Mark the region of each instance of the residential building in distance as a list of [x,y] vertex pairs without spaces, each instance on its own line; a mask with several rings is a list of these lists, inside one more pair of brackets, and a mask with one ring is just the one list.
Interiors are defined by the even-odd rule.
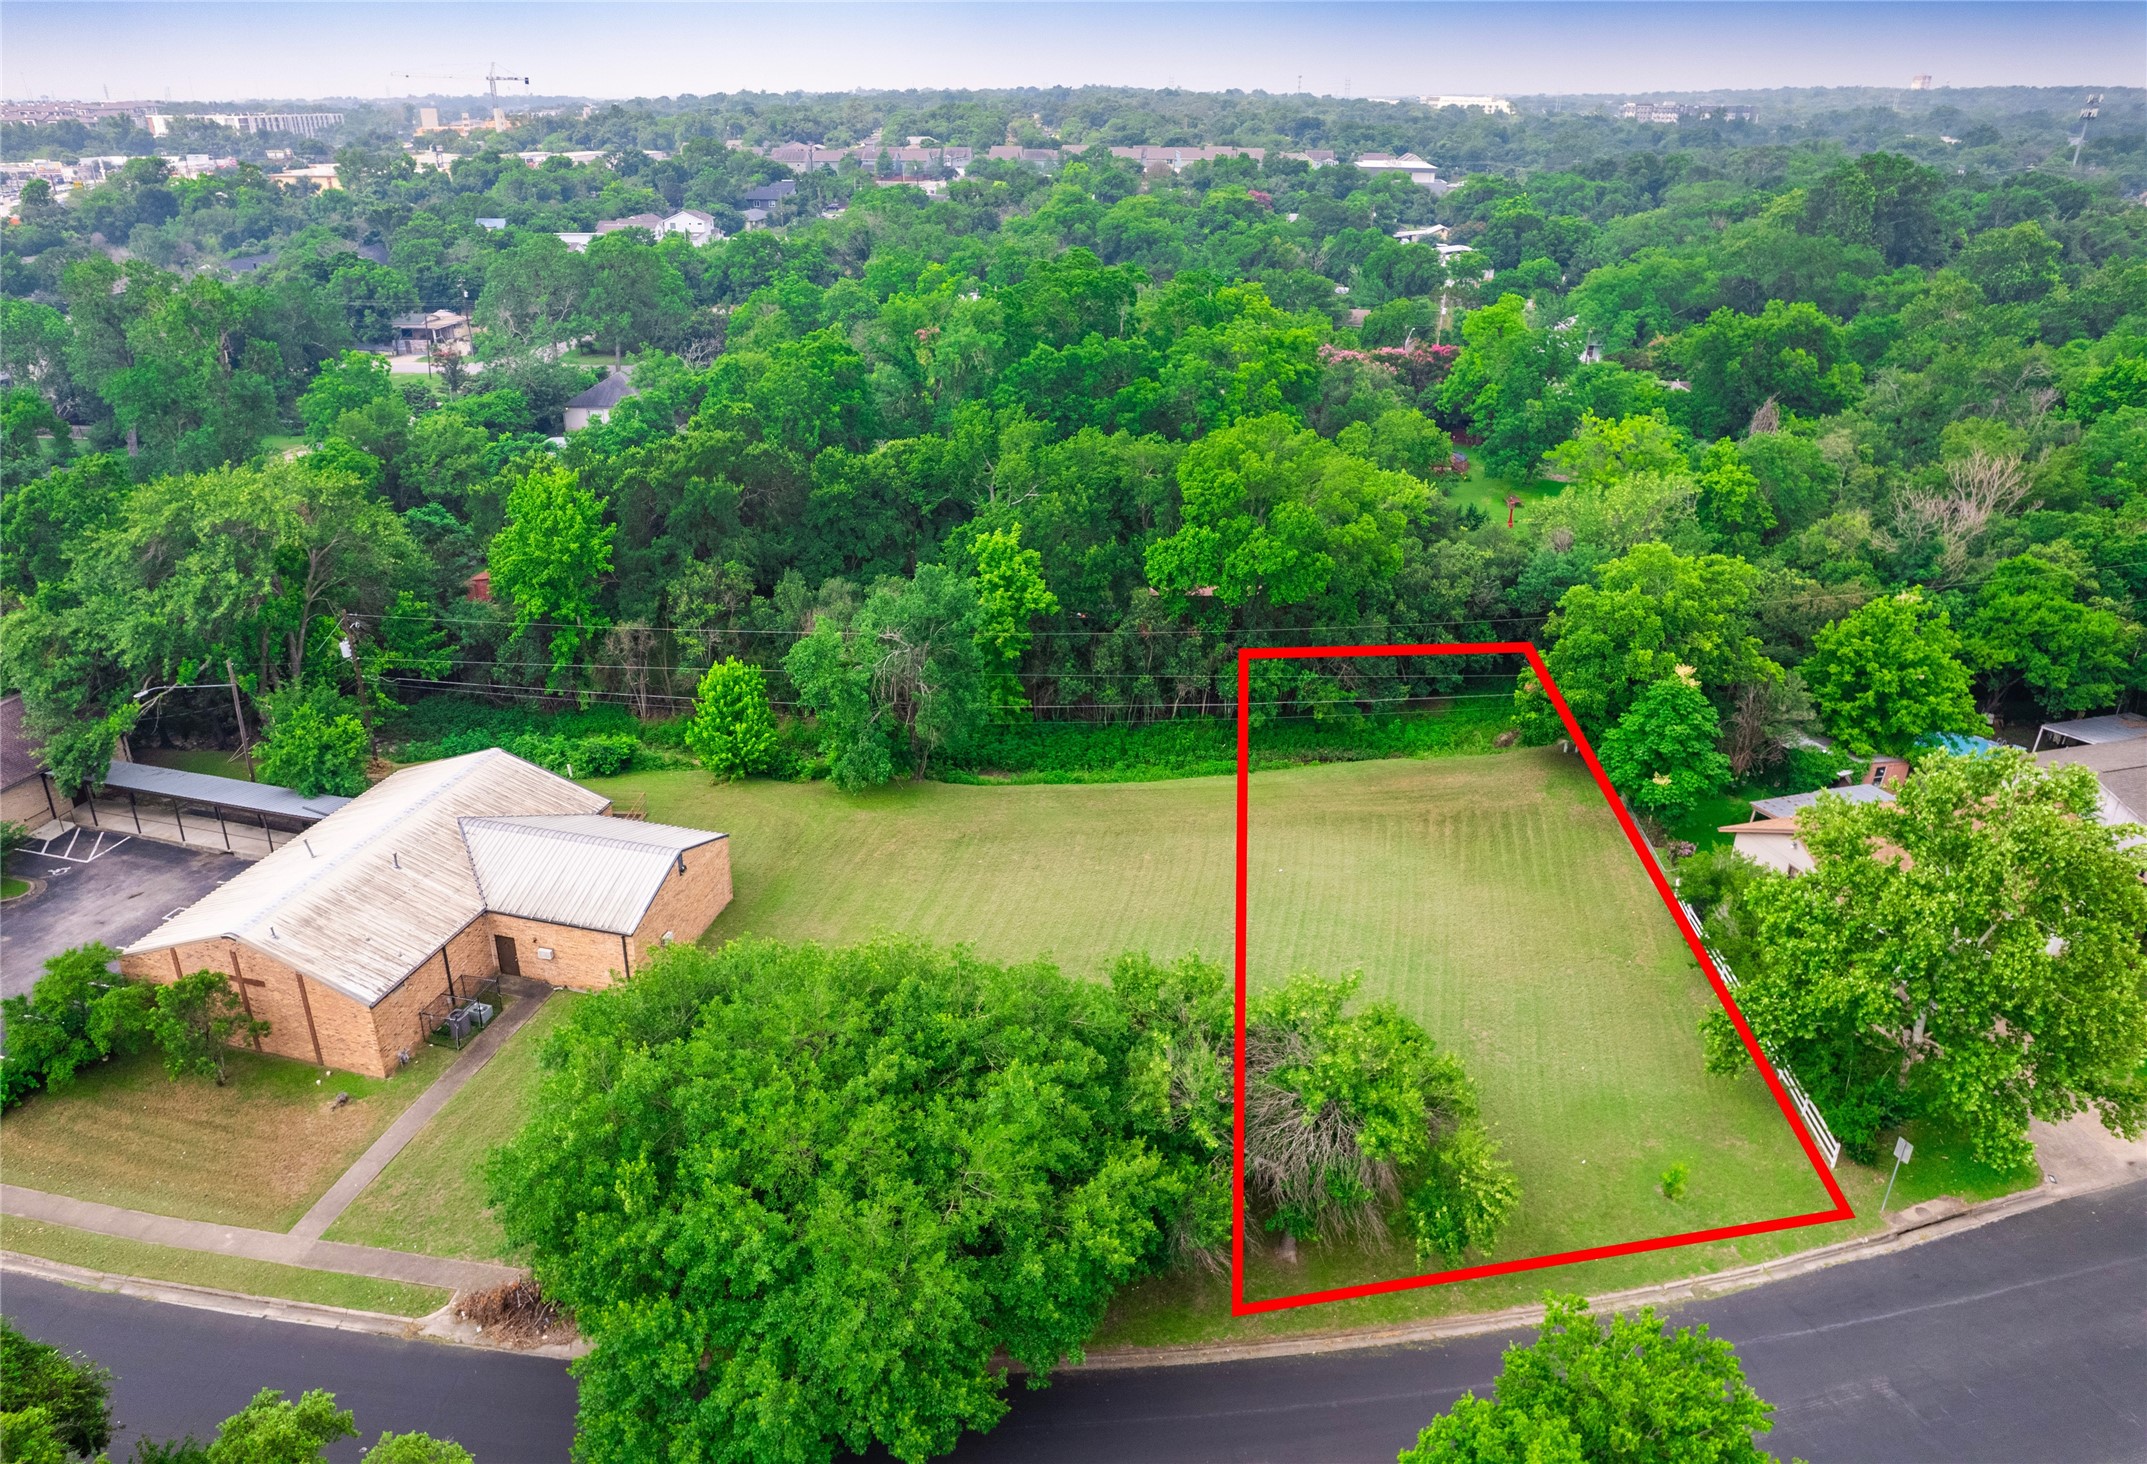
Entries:
[[704,211],[692,209],[681,209],[661,219],[659,227],[659,237],[678,236],[686,238],[692,246],[698,248],[725,237],[712,215]]
[[1659,124],[1675,125],[1685,121],[1756,121],[1757,110],[1755,106],[1741,104],[1650,102],[1629,101],[1621,107],[1620,118]]
[[642,213],[621,218],[601,221],[596,226],[596,234],[603,235],[631,228],[644,230],[652,235],[660,236],[663,231],[664,219],[652,213]]
[[789,179],[782,179],[748,190],[743,196],[746,204],[764,207],[788,199],[797,192],[796,181]]
[[1451,191],[1456,185],[1439,178],[1436,167],[1413,153],[1406,153],[1398,156],[1386,153],[1375,152],[1358,155],[1353,165],[1367,173],[1405,173],[1413,182],[1438,195]]
[[621,370],[612,372],[589,388],[564,403],[564,430],[570,434],[594,423],[608,422],[611,412],[621,402],[638,394],[631,382],[629,370]]
[[397,316],[391,323],[394,334],[390,349],[394,355],[430,355],[442,349],[467,351],[471,337],[467,316],[460,313],[443,309]]
[[1915,91],[1927,91],[1933,89],[1933,77],[1929,74],[1917,74],[1911,77],[1910,90]]
[[345,114],[338,112],[309,112],[273,113],[265,112],[168,114],[153,111],[145,119],[152,136],[167,136],[173,122],[187,119],[210,122],[244,134],[285,132],[310,137],[343,125]]
[[1434,108],[1457,107],[1489,114],[1512,114],[1514,110],[1509,100],[1489,95],[1427,95],[1419,98],[1421,104]]
[[269,180],[284,188],[305,184],[324,190],[340,189],[341,185],[336,164],[329,163],[299,166],[267,174]]

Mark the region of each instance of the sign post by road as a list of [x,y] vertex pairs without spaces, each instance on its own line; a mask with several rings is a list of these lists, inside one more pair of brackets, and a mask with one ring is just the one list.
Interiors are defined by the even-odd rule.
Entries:
[[1902,1163],[1907,1162],[1913,1155],[1913,1145],[1904,1137],[1898,1137],[1894,1149],[1895,1164],[1889,1178],[1889,1182],[1879,1212],[1883,1214]]

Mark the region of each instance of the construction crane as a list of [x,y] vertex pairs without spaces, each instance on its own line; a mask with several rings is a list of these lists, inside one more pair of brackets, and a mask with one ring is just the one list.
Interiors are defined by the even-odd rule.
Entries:
[[528,76],[500,75],[495,62],[488,64],[488,72],[480,76],[461,74],[428,74],[393,72],[389,73],[390,79],[419,79],[473,81],[482,80],[487,83],[489,100],[496,110],[499,101],[498,84],[503,81],[521,83],[526,87],[531,84]]

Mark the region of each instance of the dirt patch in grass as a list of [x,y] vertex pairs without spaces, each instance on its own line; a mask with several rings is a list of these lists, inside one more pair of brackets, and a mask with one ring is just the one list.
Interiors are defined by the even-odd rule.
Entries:
[[[197,1077],[172,1081],[151,1052],[118,1059],[87,1070],[65,1091],[36,1094],[0,1119],[0,1150],[8,1183],[156,1214],[278,1231],[287,1230],[381,1132],[443,1071],[452,1053],[421,1046],[411,1067],[384,1081],[339,1072],[326,1076],[309,1065],[248,1053],[234,1053],[227,1088]],[[352,1100],[338,1108],[333,1100],[346,1091]]]
[[407,1317],[423,1317],[445,1305],[451,1294],[442,1289],[172,1248],[24,1219],[0,1218],[0,1249],[108,1273]]

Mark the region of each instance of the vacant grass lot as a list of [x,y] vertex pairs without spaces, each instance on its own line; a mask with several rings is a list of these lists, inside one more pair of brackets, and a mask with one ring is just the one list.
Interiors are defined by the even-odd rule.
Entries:
[[173,1248],[25,1219],[0,1218],[0,1249],[109,1273],[410,1317],[425,1316],[447,1303],[452,1293],[442,1289]]
[[485,1203],[481,1165],[487,1150],[511,1137],[526,1118],[536,1083],[538,1055],[544,1040],[576,999],[570,994],[555,994],[445,1106],[326,1232],[326,1239],[468,1259],[503,1259],[505,1242]]
[[[443,1070],[452,1052],[421,1045],[411,1067],[385,1081],[339,1072],[326,1079],[310,1065],[244,1052],[231,1054],[232,1085],[220,1089],[205,1077],[170,1080],[155,1053],[142,1053],[87,1069],[63,1092],[35,1094],[0,1120],[0,1167],[11,1184],[159,1214],[278,1231],[287,1230],[403,1109]],[[331,1106],[339,1091],[352,1096],[340,1110]]]

